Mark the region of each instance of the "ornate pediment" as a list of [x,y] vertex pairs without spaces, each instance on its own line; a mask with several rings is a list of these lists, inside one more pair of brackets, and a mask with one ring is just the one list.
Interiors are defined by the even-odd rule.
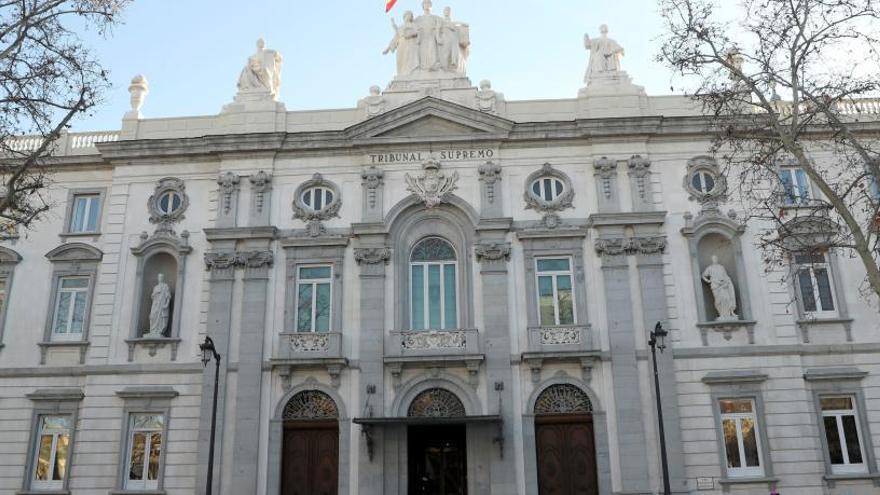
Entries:
[[514,125],[512,121],[451,102],[430,97],[422,99],[384,113],[348,128],[345,132],[351,140],[363,140],[404,141],[412,139],[425,138],[434,141],[481,138],[494,139],[507,137]]

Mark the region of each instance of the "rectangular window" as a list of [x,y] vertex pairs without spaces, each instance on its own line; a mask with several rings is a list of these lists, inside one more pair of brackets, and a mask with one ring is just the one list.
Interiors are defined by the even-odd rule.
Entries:
[[332,270],[331,266],[298,266],[297,289],[296,332],[330,332]]
[[540,326],[548,326],[571,325],[575,324],[571,263],[570,258],[544,258],[536,260],[537,270],[537,288]]
[[820,404],[829,458],[833,473],[838,474],[867,472],[867,465],[864,460],[860,429],[858,423],[853,397],[849,396],[842,397],[826,397],[820,398]]
[[54,312],[52,330],[52,341],[70,341],[81,340],[83,334],[85,315],[87,308],[90,281],[88,277],[74,276],[70,277],[63,277],[59,280]]
[[157,490],[160,474],[160,463],[163,444],[164,418],[163,414],[145,413],[135,413],[130,416],[127,452],[125,490]]
[[100,207],[100,195],[96,194],[76,194],[73,199],[69,228],[69,233],[89,233],[98,231],[98,227]]
[[728,477],[759,477],[764,475],[760,449],[760,441],[753,399],[725,399],[719,401],[722,434],[724,443]]
[[828,262],[827,253],[801,253],[794,256],[796,266],[796,283],[798,292],[800,296],[804,311],[808,317],[833,317],[837,316],[833,283]]
[[783,204],[790,206],[795,206],[808,204],[811,198],[811,191],[808,177],[802,168],[791,167],[793,168],[784,168],[780,170],[780,178],[783,188]]
[[39,417],[31,480],[31,488],[35,490],[62,490],[69,467],[71,431],[71,417],[64,415],[43,415]]
[[411,326],[413,330],[429,330],[456,329],[458,321],[456,279],[456,262],[442,262],[411,262],[411,291],[412,317]]

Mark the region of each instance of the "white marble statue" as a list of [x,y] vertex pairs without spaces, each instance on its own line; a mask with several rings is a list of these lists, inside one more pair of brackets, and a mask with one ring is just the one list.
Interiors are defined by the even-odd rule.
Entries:
[[600,26],[601,37],[597,38],[591,38],[589,34],[585,34],[584,39],[585,48],[591,52],[585,77],[585,81],[588,85],[593,78],[604,73],[612,73],[621,71],[620,59],[624,54],[624,49],[614,40],[607,36],[608,30],[608,26],[604,24]]
[[490,113],[495,113],[497,110],[497,102],[500,95],[492,89],[490,80],[482,80],[479,85],[479,90],[476,94],[476,104],[478,109],[483,112]]
[[149,329],[145,336],[149,338],[159,338],[163,337],[168,324],[170,312],[170,304],[172,296],[170,288],[165,281],[164,275],[160,273],[157,277],[157,283],[153,288],[151,297],[152,303],[149,318]]
[[714,254],[711,258],[712,262],[702,273],[702,280],[709,285],[713,295],[714,303],[718,316],[717,321],[732,320],[740,319],[735,312],[736,308],[736,294],[734,285],[725,268],[718,261],[718,257]]
[[431,13],[432,0],[424,0],[422,4],[424,11],[422,15],[414,18],[414,14],[410,11],[404,12],[403,25],[399,26],[393,19],[394,37],[382,54],[397,53],[397,78],[405,78],[415,75],[437,74],[437,77],[451,78],[466,74],[470,43],[469,25],[452,19],[451,8],[444,9],[444,18]]
[[273,99],[277,98],[281,83],[281,70],[283,59],[277,51],[265,48],[265,43],[262,38],[257,41],[257,51],[249,57],[247,63],[241,72],[238,83],[239,92],[268,92]]
[[370,117],[378,115],[382,113],[386,110],[386,98],[381,94],[381,90],[379,86],[370,86],[369,95],[362,100],[365,107],[367,116]]
[[387,54],[395,51],[397,60],[397,75],[408,75],[418,69],[419,65],[419,33],[414,23],[414,14],[410,11],[406,11],[403,16],[403,25],[399,27],[392,18],[392,23],[395,33],[393,38],[382,54]]
[[444,16],[441,28],[440,63],[442,70],[465,74],[468,60],[470,41],[468,24],[457,22],[452,19],[450,6],[444,9]]

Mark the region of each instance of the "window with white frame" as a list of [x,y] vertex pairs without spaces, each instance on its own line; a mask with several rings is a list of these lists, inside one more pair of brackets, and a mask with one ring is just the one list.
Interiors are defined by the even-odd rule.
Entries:
[[797,289],[805,315],[809,317],[833,317],[837,315],[834,286],[827,252],[813,252],[811,253],[798,253],[794,255],[796,283]]
[[430,237],[419,242],[412,251],[410,261],[411,329],[416,330],[455,329],[458,325],[457,274],[457,257],[452,245],[440,238]]
[[550,203],[562,195],[565,189],[565,184],[559,178],[551,176],[542,176],[532,182],[531,189],[535,196],[542,199],[546,202]]
[[301,197],[302,203],[315,212],[321,211],[333,202],[334,194],[330,188],[322,186],[314,186],[303,191]]
[[130,415],[126,463],[125,490],[157,490],[160,476],[160,463],[163,444],[163,435],[165,419],[163,414],[157,413],[134,413]]
[[545,326],[571,325],[575,323],[571,262],[571,258],[540,258],[536,260],[537,293],[540,325]]
[[68,229],[69,233],[89,233],[98,232],[101,196],[98,194],[75,194],[72,199],[71,211]]
[[809,203],[811,197],[811,190],[809,180],[806,174],[802,168],[794,167],[785,167],[780,170],[779,174],[783,189],[783,204],[790,206],[795,206]]
[[714,191],[716,182],[716,176],[712,173],[706,170],[697,170],[690,176],[691,187],[695,190],[701,193],[708,194]]
[[761,455],[760,438],[754,400],[746,398],[739,399],[723,399],[719,401],[721,425],[728,477],[759,477],[765,475]]
[[297,274],[297,287],[296,332],[330,332],[332,291],[331,287],[332,281],[332,267],[328,265],[321,265],[317,266],[299,266]]
[[31,490],[62,490],[69,467],[71,444],[71,415],[40,415],[38,421],[31,479]]
[[81,340],[83,334],[85,317],[88,302],[90,281],[89,277],[79,276],[60,277],[58,284],[53,318],[52,341],[70,341]]
[[863,449],[863,443],[853,396],[840,396],[838,397],[819,397],[820,405],[829,459],[834,474],[863,473],[868,471]]

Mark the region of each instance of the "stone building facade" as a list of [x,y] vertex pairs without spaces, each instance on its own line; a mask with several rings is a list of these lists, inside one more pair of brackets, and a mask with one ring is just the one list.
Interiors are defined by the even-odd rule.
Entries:
[[[875,311],[857,293],[863,275],[856,262],[829,251],[817,261],[792,260],[793,278],[764,270],[750,230],[727,197],[718,165],[710,156],[704,117],[683,97],[649,97],[616,66],[596,73],[576,99],[508,102],[485,81],[478,89],[459,71],[398,76],[384,92],[373,91],[353,109],[288,112],[276,99],[277,89],[240,85],[239,96],[218,115],[180,118],[142,118],[146,79],[133,80],[133,106],[117,132],[64,135],[56,153],[51,194],[57,208],[32,232],[9,232],[0,248],[0,494],[189,494],[205,492],[215,365],[202,365],[199,344],[209,335],[220,354],[214,493],[233,495],[295,493],[393,494],[414,493],[531,494],[542,493],[650,494],[661,487],[656,411],[648,336],[658,322],[670,333],[658,363],[671,480],[674,493],[870,494],[880,490],[880,344]],[[703,273],[719,264],[732,290],[734,316],[725,318]],[[170,298],[164,306],[156,295],[160,273]]]

